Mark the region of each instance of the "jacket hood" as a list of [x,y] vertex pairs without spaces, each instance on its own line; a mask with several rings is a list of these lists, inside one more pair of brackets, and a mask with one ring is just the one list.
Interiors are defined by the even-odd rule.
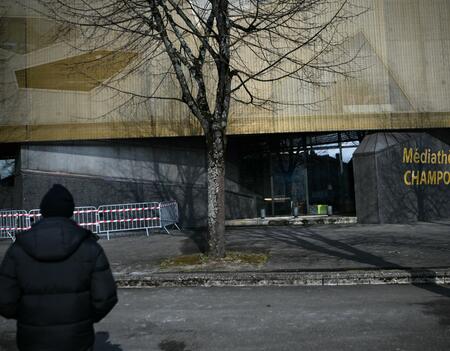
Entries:
[[88,237],[90,232],[78,226],[75,222],[70,219],[62,217],[52,217],[50,218],[45,218],[33,225],[30,230],[17,235],[17,243],[32,257],[39,261],[59,261],[64,260],[74,253],[84,239]]

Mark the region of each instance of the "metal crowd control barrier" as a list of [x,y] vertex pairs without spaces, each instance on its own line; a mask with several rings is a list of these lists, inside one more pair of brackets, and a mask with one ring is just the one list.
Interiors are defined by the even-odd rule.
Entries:
[[[110,233],[145,229],[148,237],[150,229],[158,228],[163,229],[169,234],[168,226],[175,226],[179,231],[180,229],[177,224],[179,218],[178,205],[175,201],[167,202],[152,202],[110,205],[102,205],[98,209],[92,206],[76,207],[74,211],[73,220],[81,226],[86,228],[97,234],[106,234],[107,238],[110,239]],[[31,225],[39,221],[42,217],[39,209],[34,209],[28,212],[21,210],[8,210],[0,211],[0,238],[10,238],[14,240],[15,233],[21,231],[29,229]]]
[[23,210],[8,210],[4,211],[0,211],[0,238],[9,238],[15,241],[15,233],[26,230],[30,228],[29,218],[27,212]]
[[170,234],[167,228],[167,227],[171,225],[175,226],[179,231],[180,229],[177,224],[177,223],[179,219],[178,206],[176,201],[171,201],[169,202],[164,202],[160,203],[160,211],[161,227],[169,234]]
[[83,207],[76,207],[73,216],[73,220],[83,227],[90,230],[97,235],[98,231],[98,219],[97,214],[98,210],[92,206],[87,206]]
[[99,234],[106,234],[108,239],[110,238],[110,232],[116,232],[145,229],[148,237],[149,233],[149,229],[160,228],[161,224],[159,213],[159,209],[160,207],[158,202],[148,202],[146,203],[141,203],[121,204],[100,206],[98,209],[98,216]]
[[[74,212],[72,219],[76,222],[81,226],[92,231],[94,233],[98,233],[98,229],[97,210],[94,206],[86,206],[84,207],[75,207]],[[40,220],[42,216],[39,209],[34,209],[29,211],[29,215],[30,224],[34,224]]]
[[34,210],[30,210],[28,214],[29,216],[30,225],[31,225],[39,221],[42,217],[42,216],[39,209],[32,209]]

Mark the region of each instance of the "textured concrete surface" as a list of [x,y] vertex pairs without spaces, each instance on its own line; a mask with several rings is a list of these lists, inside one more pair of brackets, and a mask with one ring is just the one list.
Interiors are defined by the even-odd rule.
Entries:
[[268,252],[270,256],[268,263],[262,269],[267,270],[298,270],[369,269],[400,269],[410,267],[450,267],[450,222],[443,221],[434,223],[421,222],[409,225],[362,225],[358,224],[346,225],[323,225],[299,227],[293,226],[245,228],[229,229],[227,233],[227,247],[231,250],[247,250]]
[[[11,192],[17,199],[7,196],[1,198],[0,203],[4,207],[10,208],[14,207],[29,210],[38,207],[43,196],[53,183],[61,183],[73,193],[75,202],[79,206],[97,206],[107,204],[118,204],[139,202],[176,200],[179,206],[180,220],[181,225],[198,226],[206,225],[207,200],[204,140],[200,138],[161,138],[157,140],[121,141],[54,142],[21,145],[21,157],[17,166],[20,171],[14,187]],[[236,158],[231,157],[227,163],[226,196],[226,218],[251,217],[256,216],[257,202],[258,196],[239,184],[239,171]]]
[[226,221],[226,226],[230,227],[243,226],[279,225],[301,225],[324,224],[357,224],[357,217],[345,216],[312,215],[308,215],[306,216],[300,216],[296,217],[290,216],[283,216],[260,218],[230,219]]
[[348,285],[413,284],[450,284],[450,269],[420,269],[386,270],[374,270],[336,271],[298,272],[192,272],[156,273],[134,272],[130,274],[115,274],[119,287],[130,288],[189,287],[229,287],[244,286],[248,287],[275,286],[344,286]]
[[[434,223],[419,222],[411,225],[362,225],[358,224],[338,225],[238,227],[228,228],[226,233],[227,249],[235,251],[268,253],[269,258],[266,264],[262,266],[220,264],[200,266],[190,266],[161,269],[160,264],[164,259],[181,255],[200,253],[205,248],[204,231],[172,231],[172,235],[157,233],[152,234],[148,237],[142,232],[125,235],[119,235],[108,241],[103,238],[100,242],[107,254],[116,277],[124,285],[136,286],[249,285],[321,285],[403,283],[427,281],[445,283],[450,275],[450,221],[442,221]],[[11,242],[3,239],[0,243],[0,258]]]
[[[440,218],[450,218],[450,186],[441,179],[441,181],[421,179],[420,184],[410,185],[405,184],[413,182],[406,172],[425,172],[424,174],[450,171],[450,164],[435,155],[436,159],[431,163],[431,153],[443,153],[448,154],[449,145],[427,133],[377,133],[366,136],[355,152],[353,157],[355,186],[356,213],[360,223],[407,223],[415,221],[428,221]],[[405,157],[404,151],[409,149],[421,156],[422,152],[424,157],[413,162]]]
[[[309,351],[378,350],[397,351],[447,351],[450,344],[450,290],[448,286],[365,286],[353,287],[213,288],[135,289],[119,290],[119,304],[102,322],[96,325],[96,351],[291,351],[296,350]],[[14,344],[15,324],[0,318],[0,351],[16,351]]]

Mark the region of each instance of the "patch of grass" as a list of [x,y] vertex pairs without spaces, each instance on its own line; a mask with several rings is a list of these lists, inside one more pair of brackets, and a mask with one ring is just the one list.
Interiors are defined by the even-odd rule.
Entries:
[[224,262],[245,264],[258,265],[262,265],[266,263],[268,259],[268,255],[264,253],[237,252],[229,252],[223,260]]
[[179,267],[188,266],[200,265],[204,263],[207,259],[207,256],[203,254],[194,254],[192,255],[185,255],[172,258],[165,259],[165,260],[161,262],[160,267],[163,268]]
[[221,259],[213,259],[204,254],[185,255],[166,259],[160,263],[160,268],[164,269],[190,267],[204,267],[222,265],[245,265],[260,266],[265,264],[269,258],[268,254],[262,253],[241,252],[231,251],[232,252],[227,252],[225,257]]

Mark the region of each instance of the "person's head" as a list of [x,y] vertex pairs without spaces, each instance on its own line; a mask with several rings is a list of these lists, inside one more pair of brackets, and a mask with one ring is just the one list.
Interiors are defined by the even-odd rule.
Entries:
[[54,184],[50,190],[46,193],[42,199],[40,206],[40,211],[43,217],[65,217],[69,218],[72,217],[74,209],[74,202],[72,194],[63,186],[59,184]]

